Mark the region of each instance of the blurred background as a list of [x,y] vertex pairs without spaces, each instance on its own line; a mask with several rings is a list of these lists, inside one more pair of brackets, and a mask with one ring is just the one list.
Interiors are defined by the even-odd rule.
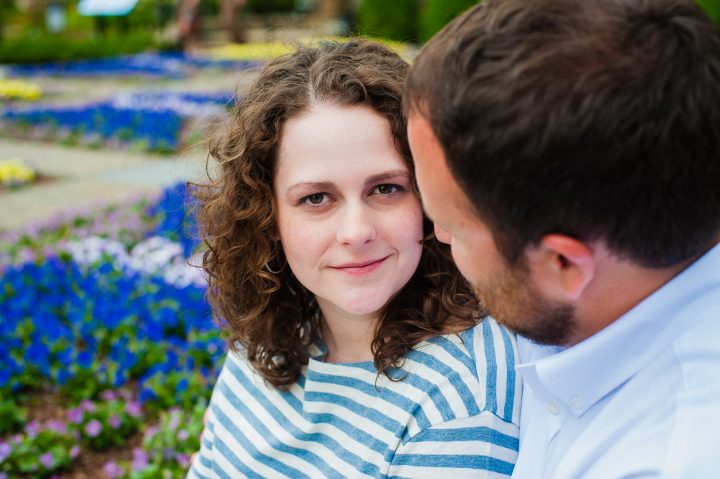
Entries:
[[[207,155],[203,141],[227,120],[229,111],[265,62],[302,42],[341,41],[355,34],[383,41],[411,62],[424,42],[454,17],[477,2],[470,0],[0,0],[0,478],[105,478],[144,479],[184,477],[192,453],[198,449],[203,414],[226,349],[204,298],[206,282],[197,265],[201,248],[192,214],[194,205],[186,181],[203,181]],[[720,0],[697,0],[712,18],[720,21]]]

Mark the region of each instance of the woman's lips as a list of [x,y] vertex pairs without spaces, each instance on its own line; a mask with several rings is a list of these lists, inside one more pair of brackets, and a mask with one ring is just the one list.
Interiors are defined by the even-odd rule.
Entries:
[[359,262],[349,263],[337,266],[333,266],[332,269],[346,273],[354,275],[360,275],[370,273],[374,271],[380,267],[389,256],[387,256],[382,258],[365,262]]

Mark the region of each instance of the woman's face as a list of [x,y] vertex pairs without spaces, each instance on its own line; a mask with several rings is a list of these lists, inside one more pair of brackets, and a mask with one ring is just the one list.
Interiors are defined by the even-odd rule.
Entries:
[[334,311],[341,314],[357,316],[377,316],[382,308],[410,279],[418,266],[421,255],[422,223],[423,219],[420,201],[413,192],[411,173],[394,144],[389,121],[365,105],[343,106],[320,104],[286,121],[282,129],[274,181],[274,187],[280,240],[289,265],[296,278],[315,295],[324,315]]

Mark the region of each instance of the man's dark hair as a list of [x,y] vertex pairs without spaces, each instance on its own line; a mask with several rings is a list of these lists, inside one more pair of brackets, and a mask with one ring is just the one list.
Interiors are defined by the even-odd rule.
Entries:
[[490,225],[501,252],[513,264],[521,257],[525,248],[551,233],[562,233],[584,241],[603,240],[614,254],[651,268],[675,265],[707,249],[720,233],[720,32],[691,0],[488,0],[457,18],[427,44],[417,58],[406,87],[406,108],[425,116],[442,147],[452,173],[476,208],[476,214]]

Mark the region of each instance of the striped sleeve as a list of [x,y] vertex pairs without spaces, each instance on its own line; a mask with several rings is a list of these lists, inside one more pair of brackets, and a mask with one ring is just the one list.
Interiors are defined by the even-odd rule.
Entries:
[[504,420],[488,411],[484,411],[477,415],[457,419],[439,424],[422,431],[398,447],[391,462],[387,478],[397,479],[435,479],[439,477],[451,477],[455,479],[476,478],[491,479],[508,478],[512,473],[517,456],[519,431],[518,426]]
[[214,432],[215,418],[211,408],[209,406],[206,413],[205,427],[201,437],[201,447],[199,452],[195,455],[190,469],[185,479],[209,479],[212,474],[212,466],[211,455],[213,450],[214,440]]
[[[212,471],[212,455],[214,450],[215,438],[215,424],[217,420],[212,408],[213,398],[205,413],[205,426],[200,437],[200,449],[193,457],[192,463],[185,479],[208,479],[215,476]],[[213,397],[217,394],[213,391]]]

